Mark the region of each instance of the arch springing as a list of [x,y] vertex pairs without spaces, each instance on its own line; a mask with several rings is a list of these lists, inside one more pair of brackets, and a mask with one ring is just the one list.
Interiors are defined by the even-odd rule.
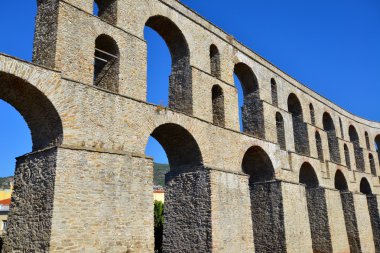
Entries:
[[221,78],[220,58],[220,54],[218,49],[213,43],[210,47],[210,64],[211,74],[217,78]]
[[349,128],[349,132],[350,140],[353,144],[354,148],[354,153],[356,164],[357,170],[364,172],[364,161],[362,147],[361,149],[360,144],[359,137],[356,130],[354,126],[351,125]]
[[286,139],[285,134],[284,121],[282,116],[280,112],[277,112],[276,115],[276,122],[277,138],[277,142],[282,150],[286,150]]
[[321,161],[325,160],[324,159],[323,151],[322,142],[320,135],[318,131],[317,130],[315,134],[316,146],[318,158]]
[[303,117],[302,107],[300,102],[296,95],[292,93],[292,94],[289,95],[288,100],[288,111],[292,114],[293,130],[294,140],[295,146],[295,150],[296,152],[301,154],[308,155],[310,154],[309,144],[309,140],[308,135],[307,126],[304,122]]
[[113,92],[118,92],[119,88],[119,65],[120,61],[119,50],[117,45],[115,41],[109,36],[105,34],[98,36],[95,42],[94,65],[94,85],[101,88],[109,90]]
[[336,163],[340,163],[341,159],[340,158],[340,154],[338,138],[337,139],[336,132],[334,123],[329,113],[325,112],[323,115],[323,126],[328,138],[328,143],[330,158],[330,160]]
[[95,0],[94,3],[94,10],[93,14],[103,20],[111,24],[116,25],[117,21],[117,0]]
[[272,103],[274,106],[278,106],[278,101],[277,86],[276,82],[274,78],[272,78],[271,81],[271,89]]
[[193,114],[192,100],[193,102],[192,85],[192,75],[190,63],[190,53],[188,44],[183,34],[176,24],[166,17],[158,15],[149,18],[146,23],[145,26],[150,28],[157,32],[162,37],[169,49],[171,56],[172,63],[171,72],[169,79],[169,107],[176,110],[190,114]]
[[213,119],[213,123],[216,125],[224,127],[225,126],[225,122],[224,103],[224,94],[222,88],[218,85],[214,85],[212,88],[212,105]]

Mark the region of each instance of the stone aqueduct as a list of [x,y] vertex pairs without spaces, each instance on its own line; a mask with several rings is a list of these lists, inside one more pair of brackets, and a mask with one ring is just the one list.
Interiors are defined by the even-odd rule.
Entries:
[[[171,168],[166,178],[167,184],[164,237],[164,252],[380,252],[380,193],[379,170],[380,123],[368,121],[351,114],[304,86],[177,1],[173,0],[99,0],[99,16],[93,16],[93,0],[38,0],[33,63],[23,61],[4,54],[0,55],[0,98],[14,106],[24,117],[31,131],[34,151],[17,159],[14,195],[4,252],[154,252],[152,191],[153,177],[153,161],[144,154],[149,135],[155,137],[166,150]],[[146,25],[159,33],[166,42],[172,57],[169,94],[169,109],[146,103],[147,46],[142,33]],[[237,90],[232,80],[235,72],[244,89],[243,122],[244,133],[240,131]]]

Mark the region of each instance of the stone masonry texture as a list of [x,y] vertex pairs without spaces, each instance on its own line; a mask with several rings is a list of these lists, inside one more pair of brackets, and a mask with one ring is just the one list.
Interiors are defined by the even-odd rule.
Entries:
[[[164,234],[164,252],[258,253],[266,252],[308,253],[315,252],[379,252],[379,208],[380,181],[379,156],[380,124],[353,115],[305,86],[176,0],[38,0],[33,55],[33,62],[26,62],[0,53],[0,98],[20,112],[29,127],[33,145],[32,152],[17,158],[15,184],[8,229],[1,252],[63,252],[146,253],[154,251],[153,185],[153,160],[144,153],[150,135],[160,143],[168,156],[170,171],[167,175]],[[147,42],[144,38],[144,27],[150,27],[162,37],[168,47],[172,60],[168,92],[169,104],[167,108],[147,102]],[[243,116],[240,120],[237,88],[234,82],[234,73],[238,76],[244,92]],[[312,177],[319,187],[308,187],[303,179]],[[93,13],[94,4],[98,5],[99,13]],[[300,175],[305,166],[308,170]]]

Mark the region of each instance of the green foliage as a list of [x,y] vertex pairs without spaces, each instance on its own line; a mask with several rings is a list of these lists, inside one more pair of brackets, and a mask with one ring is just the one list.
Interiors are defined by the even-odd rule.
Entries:
[[10,187],[10,183],[13,179],[13,177],[0,177],[0,189],[9,189]]
[[162,251],[163,232],[163,228],[164,216],[163,218],[164,203],[160,201],[155,201],[154,204],[154,224],[155,244],[155,252],[161,253]]
[[154,163],[154,185],[159,185],[164,187],[165,185],[165,174],[170,171],[170,168],[168,164],[162,164]]

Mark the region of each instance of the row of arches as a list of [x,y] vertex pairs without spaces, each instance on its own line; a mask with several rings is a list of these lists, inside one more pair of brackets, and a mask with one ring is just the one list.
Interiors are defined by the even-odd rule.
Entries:
[[[169,107],[192,114],[192,99],[190,57],[188,45],[180,29],[166,17],[153,16],[145,24],[158,33],[164,40],[169,49],[172,61],[171,73],[169,79]],[[235,64],[233,71],[242,88],[242,98],[240,118],[242,131],[265,139],[265,128],[262,102],[260,98],[258,80],[250,67],[242,62]],[[101,35],[96,40],[94,76],[94,85],[118,93],[119,49],[115,41],[107,35]],[[310,155],[309,139],[307,125],[304,121],[301,103],[295,94],[291,93],[288,98],[288,111],[292,117],[295,151],[300,154]],[[330,158],[331,162],[341,163],[337,133],[333,120],[329,113],[325,112],[323,116],[323,130],[327,133]],[[211,91],[212,111],[212,120],[215,125],[225,127],[225,108],[223,87],[214,84]],[[359,144],[359,139],[355,128],[351,125],[349,130],[350,140],[354,146],[354,155],[358,171],[364,171],[364,165],[363,152]],[[213,44],[209,48],[210,56],[210,74],[217,78],[221,79],[220,53],[217,47]],[[282,116],[276,115],[276,127],[278,143],[282,149],[286,149],[283,131]],[[272,101],[273,105],[278,106],[277,82],[272,77],[271,86]],[[318,158],[322,160],[320,134],[316,132]],[[312,124],[315,125],[315,113],[313,105],[309,104],[310,115]],[[369,148],[369,138],[367,132],[365,133],[367,148]],[[339,118],[341,134],[343,134],[343,126]]]

